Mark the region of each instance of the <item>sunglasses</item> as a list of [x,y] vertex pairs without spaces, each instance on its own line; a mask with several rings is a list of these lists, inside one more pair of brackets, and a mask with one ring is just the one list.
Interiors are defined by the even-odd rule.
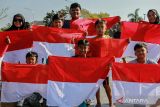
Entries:
[[15,22],[19,21],[17,22],[23,22],[23,20],[21,19],[14,19],[14,23]]

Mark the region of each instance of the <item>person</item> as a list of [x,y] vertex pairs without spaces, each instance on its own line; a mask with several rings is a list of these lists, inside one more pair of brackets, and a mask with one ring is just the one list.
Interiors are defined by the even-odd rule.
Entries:
[[[128,62],[128,63],[137,64],[135,63],[144,64],[158,64],[156,62],[152,61],[152,60],[147,58],[147,45],[143,43],[137,43],[134,47],[135,56],[137,57],[137,58]],[[134,107],[145,107],[145,105],[139,104],[134,104]]]
[[[46,100],[44,99],[43,98],[38,92],[33,92],[30,96],[18,102],[17,105],[19,107],[46,107]],[[38,63],[38,54],[36,52],[30,51],[32,52],[28,52],[26,55],[26,64],[30,64],[33,65]]]
[[4,31],[9,31],[18,30],[22,30],[29,29],[30,26],[28,22],[25,22],[25,19],[23,15],[18,13],[19,14],[14,15],[11,27]]
[[38,62],[38,54],[36,52],[30,51],[32,52],[28,52],[26,55],[26,64],[37,64]]
[[[88,54],[90,50],[89,45],[90,45],[89,41],[86,40],[86,39],[82,39],[78,41],[77,44],[77,51],[79,51],[75,53],[77,54],[73,57],[80,57],[85,58],[90,57]],[[86,107],[90,104],[90,100],[87,100],[85,101],[81,104],[77,107]]]
[[72,3],[70,6],[70,10],[69,11],[71,18],[71,20],[66,20],[65,19],[63,28],[70,28],[71,27],[70,24],[74,21],[80,19],[81,13],[81,5],[78,3]]
[[[101,19],[98,19],[95,23],[95,25],[97,36],[92,39],[97,39],[106,38],[107,39],[108,38],[112,38],[110,36],[105,34],[107,28],[106,23],[106,21]],[[112,100],[111,89],[109,85],[109,80],[108,76],[104,82],[103,81],[103,86],[105,89],[109,102],[109,106],[112,106]],[[96,107],[101,107],[100,94],[100,89],[99,89],[96,94],[97,103]]]
[[128,62],[131,63],[136,63],[149,64],[158,64],[156,62],[152,61],[152,60],[147,58],[147,45],[143,43],[137,43],[134,47],[135,56],[138,58],[135,59]]
[[51,26],[51,27],[58,28],[62,28],[63,26],[64,20],[63,16],[59,14],[55,14],[52,19]]
[[147,16],[150,24],[159,24],[160,23],[158,11],[154,9],[152,9],[148,11]]

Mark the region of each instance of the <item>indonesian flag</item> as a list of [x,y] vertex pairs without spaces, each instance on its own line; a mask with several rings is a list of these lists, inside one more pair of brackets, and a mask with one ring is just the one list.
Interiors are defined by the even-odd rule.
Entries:
[[29,96],[34,92],[38,92],[45,98],[46,98],[47,88],[48,74],[47,65],[33,65],[17,64],[3,63],[2,70],[2,83],[1,98],[1,102],[16,102],[21,100]]
[[[136,58],[134,50],[134,46],[138,43],[145,43],[147,46],[147,51],[148,49],[147,54],[147,58],[150,59],[154,60],[156,62],[159,60],[160,56],[160,45],[158,44],[149,43],[137,41],[130,41],[130,42],[126,48],[125,52],[124,50],[122,57],[121,55],[121,58],[125,58],[127,62],[130,60],[132,60]],[[118,58],[117,59],[118,62],[122,60]]]
[[159,73],[160,65],[156,64],[138,64],[120,63],[113,63],[112,68],[112,77],[113,81],[112,84],[113,90],[112,88],[113,95],[112,95],[114,104],[115,103],[122,103],[139,104],[155,104],[158,99],[159,97],[160,99],[160,78]]
[[[95,23],[97,19],[98,20],[99,19],[95,18],[93,19],[79,19],[72,21],[71,22],[71,28],[74,29],[79,29],[79,30],[87,32],[89,36],[96,35]],[[111,28],[112,26],[118,22],[120,22],[120,17],[118,16],[113,16],[115,17],[101,18],[106,21],[107,27],[107,29]]]
[[[83,32],[81,31],[66,29],[59,29],[46,27],[40,26],[38,27],[32,31],[30,32],[32,33],[25,37],[28,37],[28,39],[25,39],[22,40],[26,47],[23,47],[23,49],[16,49],[12,51],[7,52],[4,58],[5,63],[6,62],[19,63],[25,63],[26,58],[25,57],[28,52],[33,51],[37,52],[38,54],[38,62],[39,64],[46,63],[46,61],[49,55],[59,56],[63,56],[70,57],[75,55],[74,52],[74,45],[72,42],[73,38],[83,38]],[[21,34],[22,37],[28,34],[24,34],[19,32],[12,32],[15,36],[16,38],[17,34]],[[33,45],[33,47],[29,47],[27,46],[31,41]],[[19,46],[19,44],[15,44],[12,46],[17,47]],[[29,39],[30,37],[30,40],[27,40]]]
[[108,74],[109,68],[108,64],[112,62],[113,60],[114,59],[110,57],[106,58],[73,58],[55,57],[49,57],[49,71],[49,78],[47,90],[47,105],[50,106],[69,107],[77,106],[81,104],[85,99],[89,99],[94,97],[98,89]]
[[160,25],[158,24],[141,23],[126,22],[122,22],[122,25],[121,38],[130,38],[135,41],[142,41],[147,42],[160,44],[160,36],[159,38],[160,32]]
[[47,99],[47,105],[50,106],[55,106],[66,107],[77,106],[82,103],[85,99],[94,97],[95,95],[97,90],[107,75],[109,70],[109,68],[108,64],[112,62],[113,58],[110,57],[106,58],[77,58],[57,57],[49,57],[48,65],[33,65],[17,64],[3,63],[2,73],[3,79],[2,77],[2,81],[1,102],[16,102],[25,98],[30,95],[34,92],[39,92],[43,97]]
[[101,39],[89,39],[90,43],[91,50],[93,58],[94,57],[103,57],[110,56],[119,57],[117,58],[121,57],[127,47],[127,46],[129,43],[128,39],[116,39],[106,38],[108,39],[104,38],[99,38]]

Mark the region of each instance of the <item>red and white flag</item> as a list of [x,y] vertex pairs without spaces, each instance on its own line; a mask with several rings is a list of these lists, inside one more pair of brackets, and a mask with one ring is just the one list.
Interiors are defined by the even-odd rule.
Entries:
[[[15,31],[9,32],[16,38],[18,38],[20,34],[22,38],[24,36],[28,39],[22,39],[24,40],[18,39],[22,41],[24,45],[23,48],[15,49],[11,51],[8,51],[5,56],[4,59],[5,62],[18,63],[23,63],[24,65],[26,59],[25,58],[26,54],[30,51],[34,51],[38,53],[38,62],[39,64],[44,63],[47,59],[49,55],[60,56],[65,56],[70,57],[75,55],[74,52],[74,45],[72,42],[73,38],[83,38],[83,32],[81,31],[66,29],[59,29],[46,27],[40,26],[38,27],[32,31],[27,31],[32,33],[28,34],[30,33],[26,33]],[[15,47],[19,47],[20,44],[18,43],[16,44],[12,44],[14,48]],[[28,46],[30,43],[31,42],[32,47],[30,46],[29,48]],[[22,44],[21,45],[22,47]]]
[[50,106],[69,107],[77,106],[81,104],[85,99],[89,99],[94,97],[99,87],[102,83],[108,74],[109,68],[108,64],[112,62],[113,60],[114,59],[110,57],[106,58],[74,58],[54,57],[49,57],[49,73],[49,80],[47,90],[47,105]]
[[152,43],[160,44],[160,25],[158,24],[141,23],[126,22],[122,22],[122,25],[121,38],[131,38],[131,40],[136,41],[142,41]]
[[[95,23],[97,19],[98,21],[98,18],[94,18],[90,19],[92,18],[88,19],[84,18],[85,19],[80,19],[72,21],[71,24],[71,28],[74,29],[79,29],[80,30],[88,33],[88,36],[91,36],[96,35]],[[106,21],[107,29],[111,28],[112,26],[118,22],[120,22],[120,17],[118,16],[113,16],[115,17],[101,18]]]
[[138,64],[120,63],[113,63],[112,68],[112,80],[113,78],[112,85],[113,95],[112,95],[114,104],[115,103],[122,103],[139,104],[155,104],[156,102],[160,97],[160,78],[159,73],[160,65],[156,64]]
[[17,64],[3,63],[2,73],[3,79],[2,77],[2,81],[1,102],[16,102],[25,98],[30,95],[34,92],[39,92],[43,97],[47,99],[47,105],[52,106],[57,106],[66,107],[77,106],[82,103],[85,99],[94,97],[96,93],[97,90],[104,80],[108,73],[109,69],[109,68],[108,64],[112,62],[113,58],[110,57],[106,58],[78,58],[56,57],[49,57],[48,64],[49,65],[33,65]]
[[2,70],[2,83],[1,98],[1,102],[16,102],[21,100],[29,96],[34,92],[38,92],[45,98],[46,98],[47,88],[48,75],[47,65],[31,65],[19,64],[3,63]]

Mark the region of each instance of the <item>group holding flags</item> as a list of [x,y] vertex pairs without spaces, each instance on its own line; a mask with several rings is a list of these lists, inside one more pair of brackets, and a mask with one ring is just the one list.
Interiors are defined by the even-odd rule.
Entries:
[[[2,84],[0,101],[4,103],[11,103],[21,101],[24,103],[29,96],[36,92],[42,96],[44,103],[45,99],[48,106],[71,107],[78,106],[87,99],[93,99],[96,95],[97,101],[96,107],[101,107],[100,95],[98,90],[103,83],[109,100],[109,106],[112,107],[114,103],[126,104],[125,103],[146,105],[147,104],[154,104],[158,102],[160,98],[159,85],[160,81],[159,70],[159,64],[157,64],[160,57],[159,34],[160,25],[156,25],[153,23],[141,22],[137,23],[129,22],[121,22],[121,39],[112,39],[109,35],[105,35],[105,31],[120,21],[120,16],[98,19],[79,19],[79,14],[75,12],[82,10],[78,3],[73,3],[70,8],[70,12],[72,19],[69,23],[64,21],[59,15],[55,16],[51,27],[37,26],[32,26],[32,30],[28,30],[24,21],[21,15],[17,15],[14,17],[12,29],[9,29],[5,32],[0,32],[0,52],[1,72],[1,80]],[[107,75],[110,70],[112,71],[112,88],[110,88]],[[6,39],[10,40],[10,43],[6,43]],[[23,28],[19,27],[15,29],[16,26],[23,26]],[[65,26],[62,27],[63,22]],[[95,36],[90,38],[89,36]],[[81,47],[80,44],[84,44]],[[70,25],[65,24],[66,22]],[[14,31],[10,31],[14,29]]]

